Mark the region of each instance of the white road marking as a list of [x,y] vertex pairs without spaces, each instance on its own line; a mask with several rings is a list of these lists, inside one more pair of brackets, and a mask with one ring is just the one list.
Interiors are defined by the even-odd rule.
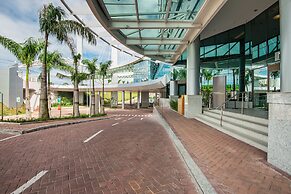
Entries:
[[134,118],[135,116],[131,117],[127,119],[130,120]]
[[100,131],[96,133],[84,141],[84,143],[87,143],[89,141],[102,132],[104,131],[102,130],[100,130]]
[[11,193],[12,194],[18,194],[22,193],[22,192],[33,184],[37,181],[49,171],[46,170],[42,170],[44,171],[39,172],[37,175],[32,178],[27,182],[20,187],[18,189]]
[[142,120],[143,120],[143,118],[139,119]]
[[112,127],[119,124],[120,123],[115,123],[111,125],[113,126]]
[[0,140],[0,142],[14,138],[20,136],[22,134],[18,134],[18,135],[11,136]]
[[115,118],[115,120],[120,120],[122,118]]
[[121,122],[126,122],[128,120],[124,120]]

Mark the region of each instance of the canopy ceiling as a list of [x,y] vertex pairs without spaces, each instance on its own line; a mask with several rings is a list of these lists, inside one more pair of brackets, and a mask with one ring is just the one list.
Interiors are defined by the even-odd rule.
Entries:
[[200,34],[203,29],[220,9],[227,0],[153,0],[87,0],[87,2],[94,15],[106,30],[122,43],[131,49],[141,54],[156,60],[164,61],[170,63],[176,62],[179,57],[186,48],[188,44],[192,42]]

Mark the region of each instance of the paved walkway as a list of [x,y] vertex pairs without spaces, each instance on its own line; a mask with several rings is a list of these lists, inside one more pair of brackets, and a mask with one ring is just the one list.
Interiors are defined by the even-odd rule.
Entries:
[[160,112],[172,128],[194,160],[197,163],[218,193],[240,193],[244,194],[249,193],[253,194],[260,193],[262,194],[273,193],[291,193],[291,178],[283,175],[269,166],[266,160],[266,153],[244,143],[218,131],[194,119],[188,119],[169,109],[159,109]]
[[[46,193],[50,194],[63,193],[86,193],[119,194],[144,193],[148,194],[155,193],[163,194],[182,193],[195,194],[196,190],[184,165],[172,143],[162,126],[151,116],[150,110],[132,110],[128,111],[114,112],[117,116],[108,120],[99,121],[55,128],[45,130],[22,135],[5,141],[0,142],[0,193],[10,193],[21,187],[24,184],[31,183],[31,178],[42,172],[49,171],[45,174],[41,173],[38,180],[26,189],[23,193]],[[142,116],[131,116],[133,115],[144,115]]]

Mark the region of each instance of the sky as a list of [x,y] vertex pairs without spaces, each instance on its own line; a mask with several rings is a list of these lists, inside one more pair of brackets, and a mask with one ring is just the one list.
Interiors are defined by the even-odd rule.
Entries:
[[[52,3],[56,6],[60,6],[68,13],[66,9],[60,1],[61,0],[0,0],[0,33],[1,35],[12,39],[18,42],[24,42],[28,37],[43,38],[43,34],[40,33],[39,28],[38,14],[44,4]],[[75,13],[79,14],[83,21],[88,24],[94,24],[93,30],[99,35],[109,41],[123,50],[127,50],[134,54],[134,52],[129,50],[111,37],[95,18],[91,12],[85,0],[66,0],[66,2]],[[105,61],[111,59],[111,47],[100,40],[97,41],[97,46],[89,45],[85,40],[83,44],[83,56],[87,58],[97,57],[99,62]],[[60,51],[65,58],[70,58],[70,52],[66,45],[62,45],[53,37],[49,38],[50,43],[49,50],[52,51],[56,50]],[[17,59],[8,51],[0,45],[0,65],[14,64]],[[137,59],[123,53],[119,53],[118,63],[117,66],[124,64]],[[68,19],[73,19],[73,16],[68,14]]]

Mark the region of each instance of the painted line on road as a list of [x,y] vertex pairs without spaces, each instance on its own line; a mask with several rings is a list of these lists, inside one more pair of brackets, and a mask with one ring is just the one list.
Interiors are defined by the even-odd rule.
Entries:
[[22,134],[18,134],[18,135],[11,136],[0,140],[0,142],[4,141],[17,137],[21,135]]
[[120,123],[115,123],[111,125],[113,126],[112,127],[119,124]]
[[120,120],[122,118],[117,118],[114,120]]
[[45,170],[42,170],[44,171],[39,172],[37,175],[32,178],[27,182],[17,189],[10,194],[19,194],[21,193],[37,181],[49,171]]
[[126,120],[130,120],[134,118],[136,116],[132,117],[131,117]]
[[87,143],[89,141],[102,132],[104,131],[102,130],[100,130],[100,131],[96,133],[84,141],[84,143]]
[[139,119],[142,120],[143,120],[143,118]]

